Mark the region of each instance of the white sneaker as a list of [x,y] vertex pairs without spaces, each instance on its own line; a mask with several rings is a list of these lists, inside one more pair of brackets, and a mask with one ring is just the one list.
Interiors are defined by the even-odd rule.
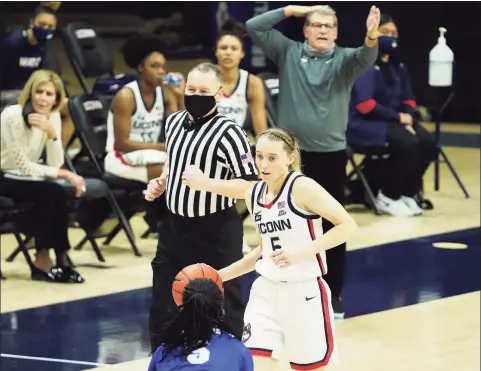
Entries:
[[415,215],[414,211],[407,206],[401,199],[397,200],[392,199],[384,195],[379,191],[376,201],[376,205],[379,211],[394,216],[413,216]]
[[401,196],[401,200],[416,214],[414,215],[420,215],[423,213],[423,209],[419,206],[414,198],[405,196]]

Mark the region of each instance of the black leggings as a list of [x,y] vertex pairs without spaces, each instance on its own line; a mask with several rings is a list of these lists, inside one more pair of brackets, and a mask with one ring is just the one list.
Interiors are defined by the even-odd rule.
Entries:
[[21,217],[18,221],[20,231],[35,238],[35,246],[37,251],[45,250],[53,248],[57,256],[57,264],[61,262],[64,255],[70,248],[68,237],[68,202],[69,196],[67,190],[62,185],[52,181],[45,181],[19,180],[8,178],[2,178],[2,195],[12,199],[16,204],[33,203],[33,210],[23,213]]
[[398,199],[402,196],[412,197],[421,191],[423,176],[430,164],[435,159],[436,153],[436,145],[432,135],[415,121],[414,128],[416,136],[406,130],[405,125],[394,123],[389,124],[387,133],[388,149],[390,155],[387,168],[388,174],[383,178],[385,179],[381,187],[383,194],[392,199]]

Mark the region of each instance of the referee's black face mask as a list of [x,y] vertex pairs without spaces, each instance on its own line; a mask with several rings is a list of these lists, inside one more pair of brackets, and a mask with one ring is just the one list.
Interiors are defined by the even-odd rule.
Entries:
[[198,94],[190,95],[184,95],[184,103],[187,110],[194,119],[198,119],[204,116],[216,107],[216,103],[215,96],[217,93],[213,95],[196,95]]

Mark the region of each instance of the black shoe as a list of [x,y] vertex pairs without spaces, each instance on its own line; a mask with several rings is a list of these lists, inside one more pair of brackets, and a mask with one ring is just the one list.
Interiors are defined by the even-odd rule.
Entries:
[[332,297],[331,303],[333,308],[334,316],[335,319],[343,319],[345,315],[345,313],[342,301],[340,297]]
[[67,283],[84,283],[85,279],[77,272],[72,268],[67,266],[62,266],[64,267],[54,267],[50,270],[58,277],[58,282]]
[[32,267],[31,279],[33,280],[46,282],[59,283],[81,283],[85,282],[84,278],[74,270],[70,267],[53,267],[48,271],[46,272],[36,267]]
[[52,271],[53,268],[46,272],[34,266],[33,265],[31,272],[31,279],[35,281],[52,282],[59,282],[57,277]]

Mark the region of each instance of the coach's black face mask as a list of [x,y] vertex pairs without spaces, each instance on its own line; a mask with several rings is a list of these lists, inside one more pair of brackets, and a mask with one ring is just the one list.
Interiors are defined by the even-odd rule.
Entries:
[[194,119],[194,121],[204,116],[208,113],[215,107],[216,103],[215,97],[210,95],[206,96],[207,95],[184,95],[184,103],[187,110]]

